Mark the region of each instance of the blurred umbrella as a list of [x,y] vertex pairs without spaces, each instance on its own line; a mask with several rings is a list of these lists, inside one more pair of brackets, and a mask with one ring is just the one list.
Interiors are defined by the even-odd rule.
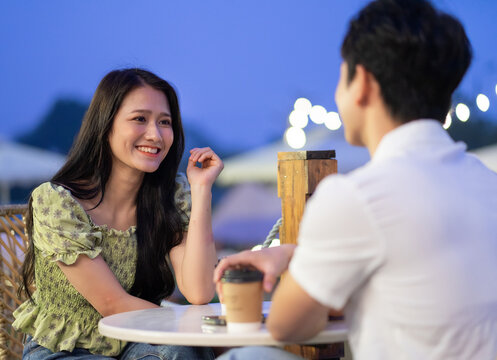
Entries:
[[226,186],[247,182],[255,182],[276,184],[277,180],[277,153],[282,152],[312,150],[336,150],[336,156],[339,173],[346,173],[366,163],[370,159],[369,154],[366,148],[352,146],[347,143],[344,137],[343,128],[332,132],[323,126],[307,132],[307,141],[305,146],[301,149],[293,149],[283,140],[228,158],[224,160],[224,169],[218,179],[218,184]]
[[24,145],[17,143],[0,140],[0,203],[10,203],[10,188],[13,186],[28,186],[40,183],[49,180],[65,162],[65,156],[39,148]]

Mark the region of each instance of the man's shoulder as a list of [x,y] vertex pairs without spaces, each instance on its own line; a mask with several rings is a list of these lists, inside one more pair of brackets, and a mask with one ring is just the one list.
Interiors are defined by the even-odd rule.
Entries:
[[387,163],[378,163],[368,162],[368,163],[345,174],[334,174],[326,177],[319,185],[331,189],[339,187],[341,188],[346,187],[360,188],[364,184],[371,183],[371,181],[378,182],[387,182],[390,174],[398,172],[394,169],[399,169],[404,166],[402,163],[395,164]]

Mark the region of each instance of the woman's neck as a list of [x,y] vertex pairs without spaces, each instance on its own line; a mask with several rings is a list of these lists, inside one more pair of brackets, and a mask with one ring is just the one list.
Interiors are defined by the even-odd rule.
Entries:
[[144,172],[128,171],[124,169],[117,169],[113,168],[105,187],[104,197],[99,205],[95,207],[100,199],[100,195],[95,199],[91,200],[89,204],[85,204],[85,209],[92,209],[87,211],[93,222],[98,225],[106,225],[111,228],[119,230],[127,230],[132,226],[136,225],[136,197],[144,177]]
[[123,208],[135,208],[136,204],[136,197],[141,185],[144,175],[143,171],[139,173],[128,171],[114,171],[114,168],[110,175],[105,188],[105,195],[103,202],[108,203],[109,207],[113,208],[117,211]]

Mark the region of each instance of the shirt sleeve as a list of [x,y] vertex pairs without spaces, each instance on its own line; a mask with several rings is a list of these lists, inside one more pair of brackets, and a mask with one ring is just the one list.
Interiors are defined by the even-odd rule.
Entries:
[[303,289],[314,299],[324,305],[336,309],[342,309],[351,295],[356,291],[383,262],[384,254],[384,246],[383,241],[375,227],[366,207],[357,195],[352,185],[342,175],[333,175],[322,181],[307,204],[300,227],[298,244],[288,269],[292,276]]
[[180,213],[184,231],[188,231],[189,224],[191,211],[191,192],[189,183],[185,174],[183,173],[178,173],[176,177],[176,184],[175,195],[174,195],[176,206]]
[[57,186],[50,183],[44,183],[34,190],[32,194],[33,234],[33,242],[35,247],[40,250],[41,255],[52,261],[60,261],[68,265],[74,264],[80,254],[84,254],[93,259],[100,254],[102,235],[93,225],[81,205],[71,196],[70,192],[61,186]]

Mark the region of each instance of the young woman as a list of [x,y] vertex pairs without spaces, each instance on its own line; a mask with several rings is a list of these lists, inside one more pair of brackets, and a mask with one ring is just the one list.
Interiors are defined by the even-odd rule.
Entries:
[[[213,358],[211,349],[174,346],[155,346],[147,344],[129,343],[101,336],[97,327],[100,317],[117,313],[155,307],[174,290],[176,278],[179,289],[189,302],[196,304],[208,303],[214,295],[213,272],[217,260],[211,230],[211,187],[223,167],[222,160],[209,148],[191,149],[187,170],[188,182],[184,175],[177,172],[184,148],[184,138],[176,92],[166,81],[147,71],[139,69],[126,69],[109,72],[100,82],[83,121],[81,129],[65,164],[50,182],[41,185],[32,192],[27,223],[30,245],[23,268],[24,288],[30,298],[16,310],[14,327],[28,335],[23,359],[65,358],[75,359],[93,355],[97,358],[145,359]],[[29,289],[34,283],[36,290],[32,295]]]

